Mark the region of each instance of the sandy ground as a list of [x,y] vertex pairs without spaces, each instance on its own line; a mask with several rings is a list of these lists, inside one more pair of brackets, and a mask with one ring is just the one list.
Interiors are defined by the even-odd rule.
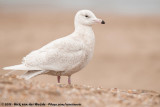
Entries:
[[73,107],[159,107],[160,105],[160,93],[156,92],[157,91],[139,90],[124,90],[115,88],[111,88],[107,89],[100,87],[95,87],[84,85],[80,85],[52,84],[46,84],[29,81],[26,81],[14,75],[8,76],[1,75],[0,78],[0,106],[17,106],[17,105],[25,107],[26,106],[30,106],[37,107],[35,106],[46,107],[60,106],[62,107],[66,106]]
[[[72,76],[72,83],[82,85],[82,84],[89,85],[95,87],[111,88],[130,89],[140,89],[160,91],[160,26],[160,17],[146,16],[122,16],[106,14],[100,14],[96,13],[97,17],[101,18],[106,21],[106,25],[96,25],[93,27],[96,37],[96,43],[94,56],[92,60],[87,67]],[[75,12],[66,13],[60,12],[8,12],[0,11],[0,68],[7,66],[18,64],[21,62],[22,57],[26,55],[33,50],[37,49],[53,40],[64,36],[71,33],[74,29],[73,22]],[[38,81],[43,83],[56,84],[56,77],[46,75],[42,75],[32,79],[32,81]],[[67,84],[67,78],[62,76],[62,83]],[[1,70],[0,75],[8,72]],[[18,72],[17,70],[16,74],[22,74],[22,71]]]

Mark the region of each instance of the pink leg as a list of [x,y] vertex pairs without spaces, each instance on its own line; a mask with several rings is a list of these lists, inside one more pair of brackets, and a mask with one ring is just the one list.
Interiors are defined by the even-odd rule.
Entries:
[[68,76],[68,84],[71,84],[71,76]]
[[60,78],[62,77],[58,76],[57,77],[58,83],[60,83]]

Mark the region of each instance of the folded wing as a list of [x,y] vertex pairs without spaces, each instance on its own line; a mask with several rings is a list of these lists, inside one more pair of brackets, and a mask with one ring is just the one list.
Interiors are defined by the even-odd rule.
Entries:
[[66,71],[68,69],[73,68],[83,61],[84,57],[85,57],[84,46],[80,41],[75,41],[72,39],[64,38],[66,39],[59,39],[50,43],[38,50],[32,52],[24,58],[24,59],[23,63],[27,66],[31,67],[35,67],[43,70],[47,70],[62,71]]

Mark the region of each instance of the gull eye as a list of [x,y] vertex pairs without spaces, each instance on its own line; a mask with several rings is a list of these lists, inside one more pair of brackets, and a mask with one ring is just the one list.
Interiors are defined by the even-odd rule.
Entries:
[[84,16],[87,18],[89,18],[89,16],[87,15]]

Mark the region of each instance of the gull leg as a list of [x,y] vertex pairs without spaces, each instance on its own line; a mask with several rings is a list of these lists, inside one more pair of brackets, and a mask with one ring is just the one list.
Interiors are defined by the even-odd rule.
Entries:
[[71,76],[68,76],[68,84],[71,84]]
[[59,76],[57,76],[58,83],[60,83],[60,81],[61,77]]

